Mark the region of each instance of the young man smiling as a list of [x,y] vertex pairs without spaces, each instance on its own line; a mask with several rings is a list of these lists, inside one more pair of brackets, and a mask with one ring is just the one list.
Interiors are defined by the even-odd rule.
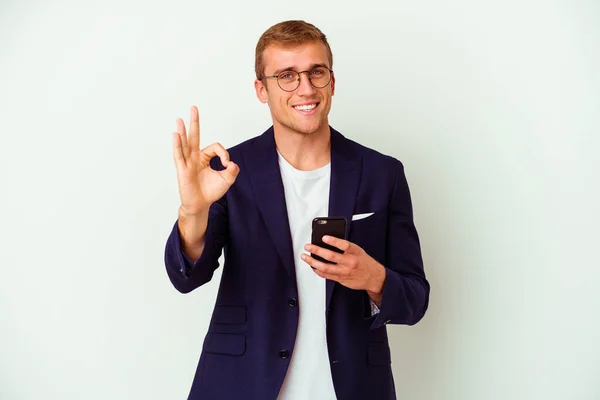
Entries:
[[[209,281],[218,265],[218,258],[225,250],[225,263],[218,296],[192,387],[188,399],[396,399],[386,324],[416,324],[426,312],[430,289],[424,273],[418,236],[413,221],[410,195],[401,162],[347,139],[329,125],[328,117],[336,83],[331,49],[323,32],[304,21],[286,21],[269,28],[260,38],[256,48],[256,93],[259,100],[269,106],[273,125],[262,134],[226,151],[218,142],[200,150],[198,109],[192,107],[188,136],[183,120],[178,119],[173,144],[181,202],[179,217],[166,243],[165,264],[170,280],[179,291],[187,293]],[[343,251],[343,255],[310,244],[312,219],[323,216],[344,216],[348,223],[345,240],[325,236],[325,242]],[[309,256],[311,252],[336,264],[325,264]]]

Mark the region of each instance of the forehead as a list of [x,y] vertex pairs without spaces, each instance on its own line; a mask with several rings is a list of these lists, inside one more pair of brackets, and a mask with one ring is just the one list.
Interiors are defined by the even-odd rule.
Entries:
[[276,45],[271,45],[266,48],[263,54],[263,61],[266,73],[270,74],[277,70],[284,68],[292,68],[298,70],[303,70],[311,68],[315,64],[324,64],[329,66],[329,61],[325,45],[319,41],[307,43],[293,47],[283,47]]

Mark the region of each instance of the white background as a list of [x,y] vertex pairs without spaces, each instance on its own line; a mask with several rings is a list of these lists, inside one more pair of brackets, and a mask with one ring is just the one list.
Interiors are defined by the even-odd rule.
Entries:
[[389,326],[398,398],[416,400],[600,399],[599,189],[600,79],[600,3],[596,1],[442,1],[348,2],[234,1],[106,2],[92,3],[1,0],[0,13],[0,399],[186,399],[216,295],[220,271],[210,284],[184,297],[171,286],[163,265],[163,247],[176,217],[179,201],[170,141],[177,116],[188,120],[192,103],[200,108],[202,146],[217,141],[228,147],[263,132],[271,123],[268,108],[257,100],[253,89],[254,46],[263,30],[285,19],[306,19],[327,33],[333,50],[337,88],[329,122],[346,136],[404,161],[432,294],[429,312],[416,327]]

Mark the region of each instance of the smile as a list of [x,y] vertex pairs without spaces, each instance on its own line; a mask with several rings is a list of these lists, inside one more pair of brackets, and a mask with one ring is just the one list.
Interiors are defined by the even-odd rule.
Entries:
[[317,107],[319,103],[314,103],[310,104],[307,104],[295,106],[293,106],[294,109],[300,112],[305,115],[310,115]]

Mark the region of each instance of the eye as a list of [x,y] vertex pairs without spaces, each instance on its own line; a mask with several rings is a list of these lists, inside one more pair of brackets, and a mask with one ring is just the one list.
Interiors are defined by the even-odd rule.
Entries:
[[314,76],[323,76],[325,73],[325,69],[321,67],[317,68],[315,68],[311,71],[311,75]]
[[296,75],[295,72],[291,71],[286,71],[280,74],[279,73],[278,79],[285,80],[292,80],[294,79]]

